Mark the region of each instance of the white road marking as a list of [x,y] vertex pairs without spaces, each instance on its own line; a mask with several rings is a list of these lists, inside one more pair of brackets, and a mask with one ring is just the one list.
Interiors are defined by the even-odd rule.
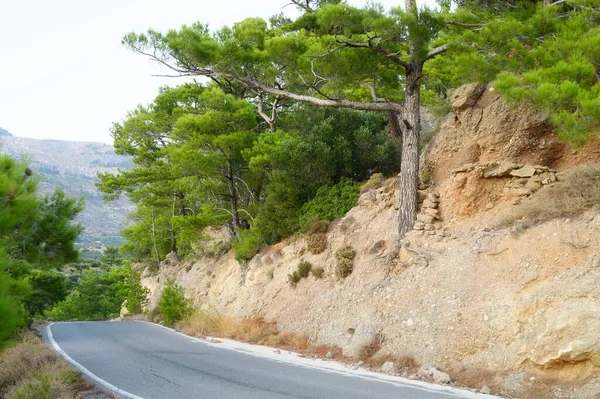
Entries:
[[[416,380],[410,380],[396,376],[388,375],[360,369],[356,370],[350,369],[340,363],[318,359],[299,357],[299,354],[292,352],[288,355],[282,349],[280,354],[273,353],[277,348],[249,344],[226,339],[208,337],[203,339],[190,336],[163,325],[141,320],[133,320],[140,323],[144,323],[165,329],[188,339],[211,347],[224,349],[276,362],[314,370],[372,381],[390,384],[400,388],[406,388],[464,399],[501,399],[496,396],[474,393],[470,391],[449,386],[436,385]],[[211,339],[217,339],[220,343],[215,343]]]
[[98,383],[104,386],[110,390],[126,398],[133,399],[145,399],[141,397],[128,392],[121,389],[113,385],[92,373],[92,372],[66,354],[54,339],[52,334],[51,327],[54,323],[50,323],[46,328],[48,340],[49,340],[55,350],[60,354],[69,362],[83,373]]

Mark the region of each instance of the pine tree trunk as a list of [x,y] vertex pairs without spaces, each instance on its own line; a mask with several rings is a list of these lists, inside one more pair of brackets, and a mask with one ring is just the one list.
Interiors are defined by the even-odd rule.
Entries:
[[155,252],[157,264],[157,269],[160,268],[160,257],[157,245],[156,236],[155,218],[154,213],[154,209],[153,207],[151,212],[152,230],[152,236],[153,244]]
[[406,233],[412,230],[417,217],[417,205],[418,201],[417,194],[419,175],[419,146],[421,125],[420,118],[420,81],[422,74],[423,62],[417,61],[410,64],[410,68],[406,72],[406,85],[401,124],[403,132],[403,141],[401,163],[399,199],[399,235],[401,240]]
[[229,193],[230,193],[231,209],[233,221],[233,225],[235,230],[236,235],[241,226],[238,210],[238,197],[237,190],[235,186],[234,178],[235,178],[231,159],[228,156],[227,161],[227,175],[226,177],[228,185]]
[[171,243],[171,250],[172,254],[177,252],[177,248],[175,235],[174,226],[175,208],[177,195],[175,194],[174,193],[173,200],[172,212],[171,221],[171,229],[170,233]]
[[393,111],[387,111],[388,124],[389,130],[389,136],[395,140],[401,143],[402,141],[402,129],[400,125],[401,116],[397,112]]

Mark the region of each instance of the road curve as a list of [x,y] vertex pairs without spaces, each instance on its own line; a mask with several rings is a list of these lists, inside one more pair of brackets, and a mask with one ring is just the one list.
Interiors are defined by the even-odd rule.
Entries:
[[285,398],[304,399],[424,399],[490,398],[484,395],[477,395],[470,392],[447,389],[438,390],[398,379],[386,381],[373,376],[342,372],[305,364],[294,364],[276,359],[278,355],[264,356],[231,349],[200,340],[191,338],[154,324],[132,321],[128,322],[79,322],[55,323],[46,327],[44,333],[54,348],[97,383],[123,397],[134,399],[281,399]]

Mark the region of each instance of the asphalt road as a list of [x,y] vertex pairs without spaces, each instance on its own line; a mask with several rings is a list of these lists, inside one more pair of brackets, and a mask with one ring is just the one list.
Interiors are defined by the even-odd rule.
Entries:
[[132,321],[128,322],[87,322],[55,323],[45,328],[45,332],[50,342],[58,350],[100,386],[115,391],[123,397],[150,399],[281,399],[285,398],[314,399],[422,399],[492,398],[488,396],[448,390],[437,391],[408,382],[383,381],[371,376],[362,376],[305,365],[292,364],[278,360],[275,354],[272,358],[224,348],[187,337],[157,325]]

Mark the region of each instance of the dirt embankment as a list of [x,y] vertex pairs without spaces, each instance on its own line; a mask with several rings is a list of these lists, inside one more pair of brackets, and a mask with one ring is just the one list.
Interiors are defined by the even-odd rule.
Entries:
[[[525,223],[517,218],[525,214],[553,186],[566,188],[574,176],[564,171],[581,164],[600,163],[600,145],[594,144],[577,151],[557,141],[542,117],[522,109],[509,109],[501,98],[484,86],[470,85],[458,89],[453,99],[453,113],[446,118],[439,133],[427,149],[422,169],[427,185],[423,186],[421,215],[415,229],[400,243],[397,238],[397,182],[393,178],[361,195],[359,205],[327,229],[325,251],[312,255],[306,237],[294,238],[265,249],[246,265],[236,263],[231,252],[217,260],[208,258],[180,262],[171,256],[162,265],[158,275],[144,274],[143,283],[152,290],[151,307],[156,305],[163,284],[169,276],[185,287],[187,296],[204,310],[242,317],[260,316],[277,322],[279,330],[308,335],[315,342],[340,346],[350,356],[375,336],[385,336],[380,353],[414,357],[420,364],[433,364],[473,387],[491,386],[493,392],[536,398],[590,398],[600,394],[600,384],[596,379],[600,370],[600,287],[596,282],[600,280],[600,211],[589,210],[575,217]],[[351,275],[342,279],[336,271],[336,252],[349,244],[356,252]],[[303,260],[324,269],[323,278],[305,277],[293,285],[288,278]]]

